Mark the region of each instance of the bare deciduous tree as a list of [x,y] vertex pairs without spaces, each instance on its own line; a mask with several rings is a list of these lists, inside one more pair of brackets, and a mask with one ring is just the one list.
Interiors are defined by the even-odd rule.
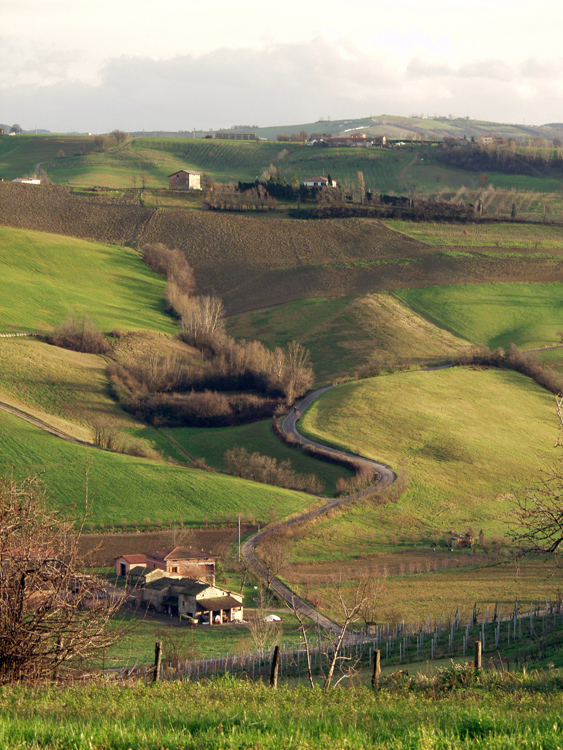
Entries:
[[109,133],[109,135],[115,138],[116,144],[117,146],[121,145],[125,142],[127,135],[125,132],[118,129],[115,129]]
[[90,659],[117,639],[118,630],[108,631],[107,626],[122,602],[122,597],[108,593],[107,583],[97,576],[84,572],[78,553],[80,533],[75,531],[74,523],[59,512],[48,510],[43,490],[36,477],[29,477],[19,482],[11,478],[0,479],[0,684],[49,680],[64,676],[77,669],[86,659]]
[[265,535],[258,548],[259,556],[263,563],[267,573],[266,578],[267,589],[269,589],[274,578],[281,574],[287,566],[289,550],[288,549],[288,537],[286,532],[280,529],[271,531]]
[[[563,550],[563,464],[560,457],[559,461],[543,472],[536,486],[528,489],[522,497],[518,498],[516,514],[517,524],[511,535],[513,541],[520,547],[521,553],[550,554],[559,556]],[[559,426],[559,435],[555,447],[563,449],[563,397],[555,396],[556,410]]]
[[259,586],[257,593],[257,598],[256,607],[251,618],[247,609],[248,623],[248,628],[250,639],[255,650],[262,654],[269,649],[275,644],[279,642],[282,633],[281,622],[268,617],[268,610],[271,606],[271,601],[268,593],[263,586]]
[[209,338],[223,330],[224,326],[223,320],[225,313],[223,302],[219,297],[212,295],[205,295],[192,298],[185,304],[181,320],[183,334],[187,342],[196,345],[204,342]]
[[351,658],[343,656],[340,652],[350,625],[358,619],[359,614],[366,603],[366,595],[367,581],[363,580],[358,584],[351,597],[345,597],[339,584],[335,585],[334,593],[337,599],[343,618],[339,633],[333,636],[332,655],[322,689],[326,690],[330,688],[333,680],[336,667],[338,666],[342,674],[336,683],[336,685],[343,679],[350,676],[355,671],[353,664],[346,664]]

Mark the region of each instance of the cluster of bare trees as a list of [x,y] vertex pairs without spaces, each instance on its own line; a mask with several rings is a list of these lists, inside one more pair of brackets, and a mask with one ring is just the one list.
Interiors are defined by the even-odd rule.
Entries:
[[76,351],[99,354],[107,352],[109,346],[104,333],[96,327],[94,323],[88,318],[84,316],[80,318],[71,313],[66,320],[57,326],[52,333],[47,336],[48,342],[54,345]]
[[261,454],[257,452],[250,453],[243,447],[236,447],[226,451],[223,457],[229,473],[239,477],[250,479],[264,483],[307,492],[311,494],[321,494],[323,490],[323,484],[315,474],[298,474],[292,468],[289,460],[278,462],[275,458]]
[[132,438],[126,433],[119,429],[112,420],[99,417],[92,422],[92,426],[94,435],[94,444],[99,447],[116,452],[135,456],[155,459],[159,457],[157,452],[149,447],[144,441]]
[[176,248],[169,248],[162,243],[148,243],[142,246],[142,258],[145,264],[161,275],[166,277],[170,286],[172,286],[180,293],[189,296],[195,292],[196,285],[193,271],[184,253],[180,250]]
[[0,684],[43,681],[66,677],[116,640],[117,630],[107,631],[107,625],[122,604],[122,597],[107,592],[107,582],[85,571],[78,554],[79,532],[75,531],[73,522],[60,513],[48,510],[43,490],[36,477],[29,477],[20,482],[8,477],[0,481]]
[[114,138],[117,146],[123,145],[128,135],[123,131],[118,129],[114,129],[108,134]]
[[233,211],[246,211],[250,210],[259,211],[274,211],[277,207],[277,200],[269,194],[264,185],[259,184],[249,189],[242,191],[233,185],[226,184],[218,185],[211,191],[206,194],[205,200],[210,209]]
[[[225,310],[221,299],[213,295],[195,295],[195,278],[189,262],[181,251],[157,243],[143,246],[143,260],[156,271],[167,277],[168,281],[166,296],[168,307],[176,312],[181,322],[183,338],[187,343],[205,351],[206,360],[203,372],[189,381],[184,380],[187,373],[183,373],[184,382],[195,389],[214,388],[221,390],[248,389],[282,396],[289,404],[308,390],[315,379],[308,351],[297,342],[291,342],[286,348],[278,347],[271,352],[258,341],[247,341],[237,342],[225,332],[224,320]],[[172,367],[178,371],[176,362]],[[181,387],[176,383],[175,388]]]
[[516,345],[512,344],[505,350],[499,349],[492,351],[486,346],[476,347],[461,354],[455,359],[455,364],[474,364],[495,367],[502,369],[512,369],[525,375],[536,381],[539,385],[556,394],[563,392],[563,376],[555,370],[544,366],[537,360],[533,353],[521,352]]

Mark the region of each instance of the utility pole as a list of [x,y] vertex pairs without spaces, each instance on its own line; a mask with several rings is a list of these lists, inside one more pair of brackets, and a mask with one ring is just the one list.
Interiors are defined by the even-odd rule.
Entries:
[[241,558],[241,517],[239,513],[238,518],[238,562],[240,562]]

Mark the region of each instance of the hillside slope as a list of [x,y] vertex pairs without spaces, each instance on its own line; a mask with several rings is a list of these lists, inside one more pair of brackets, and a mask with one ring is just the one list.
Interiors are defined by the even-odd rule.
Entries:
[[109,200],[91,195],[75,195],[68,188],[0,183],[0,224],[28,228],[124,245],[158,241],[184,250],[194,268],[199,291],[215,291],[222,296],[230,314],[267,307],[309,297],[327,297],[411,287],[495,281],[563,281],[563,246],[545,253],[540,246],[533,249],[481,248],[477,247],[449,250],[434,247],[368,219],[304,220],[175,209],[149,209],[127,200]]
[[63,441],[16,417],[0,411],[0,474],[12,473],[17,477],[33,473],[41,473],[41,479],[53,501],[79,517],[85,510],[85,479],[88,472],[89,501],[88,506],[89,521],[99,524],[142,523],[148,517],[153,524],[158,517],[166,522],[197,524],[235,518],[239,512],[243,517],[268,521],[305,508],[315,500],[309,495],[222,475],[124,455],[86,448]]
[[125,329],[145,329],[173,333],[177,325],[165,311],[164,294],[165,280],[147,267],[133,250],[44,233],[4,227],[0,227],[0,274],[5,290],[0,300],[0,332],[36,330],[52,327],[66,318],[69,313],[88,316],[105,331],[117,327]]

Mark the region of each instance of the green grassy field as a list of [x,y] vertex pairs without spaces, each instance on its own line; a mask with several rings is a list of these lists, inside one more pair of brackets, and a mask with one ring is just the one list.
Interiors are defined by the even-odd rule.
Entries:
[[238,514],[264,522],[293,513],[314,502],[312,496],[226,476],[128,456],[85,448],[65,442],[9,414],[0,412],[0,473],[13,472],[16,477],[38,472],[53,501],[61,506],[74,509],[77,516],[84,511],[85,471],[89,466],[89,522],[118,525],[122,519],[143,524],[143,519],[149,518],[153,524],[157,518],[194,524],[232,519]]
[[[109,648],[104,655],[106,667],[131,667],[139,665],[149,666],[154,663],[155,640],[176,641],[179,647],[180,660],[206,659],[255,650],[248,628],[244,625],[231,625],[224,627],[210,627],[200,626],[191,628],[186,625],[177,627],[177,620],[172,624],[163,616],[144,619],[131,615],[123,614],[110,627],[117,630],[124,627],[130,629],[126,637]],[[276,609],[276,614],[281,617],[280,636],[282,643],[299,643],[300,637],[297,619],[286,609],[280,610]],[[245,599],[245,619],[254,615],[248,611],[252,604]],[[274,610],[267,609],[268,614]]]
[[[351,525],[342,524],[338,544],[331,550],[334,555],[348,559],[360,550],[377,552],[380,541],[400,530],[431,537],[434,533],[465,532],[469,526],[478,532],[506,534],[508,522],[513,511],[513,495],[538,477],[546,461],[554,457],[554,444],[557,432],[552,396],[529,379],[514,372],[455,368],[450,370],[406,373],[343,385],[326,393],[312,405],[300,422],[307,433],[384,462],[409,474],[409,486],[397,502],[385,505],[376,512],[369,508],[355,517]],[[322,559],[322,543],[319,539],[318,547],[309,559]]]
[[506,347],[513,343],[522,349],[528,349],[559,344],[560,338],[557,332],[563,328],[563,287],[562,283],[504,284],[491,283],[399,290],[395,295],[418,313],[442,328],[465,340],[486,345],[491,348]]
[[[351,474],[346,469],[314,459],[288,447],[275,437],[268,420],[236,427],[199,429],[192,428],[156,429],[139,422],[124,410],[109,396],[105,357],[74,352],[26,338],[13,339],[7,338],[0,345],[0,400],[27,412],[75,437],[89,442],[93,441],[92,422],[98,418],[110,420],[112,424],[155,449],[164,456],[181,463],[189,463],[195,459],[202,459],[209,465],[222,471],[226,469],[223,453],[230,448],[244,446],[251,452],[257,451],[281,461],[289,460],[294,471],[305,474],[316,473],[325,484],[325,492],[332,496],[338,477],[350,478]],[[155,351],[164,352],[163,343],[175,344],[173,340],[149,336],[124,337],[116,345],[116,352],[124,356],[128,343],[133,340],[135,344],[132,355],[153,345]]]
[[537,249],[541,250],[560,249],[563,245],[563,228],[559,226],[523,223],[479,223],[464,225],[442,223],[420,222],[409,222],[397,220],[386,220],[382,222],[387,226],[431,245],[472,247],[493,247]]
[[101,685],[43,688],[3,688],[0,698],[0,742],[14,750],[40,746],[46,750],[156,749],[183,750],[196,747],[211,750],[259,748],[263,750],[315,750],[329,746],[335,750],[387,750],[393,746],[405,750],[474,749],[505,750],[516,747],[536,750],[559,747],[562,741],[561,712],[563,708],[559,672],[535,674],[528,677],[484,675],[460,686],[447,672],[434,681],[422,674],[419,680],[375,692],[366,687],[326,691],[305,687],[273,689],[227,677],[204,684],[182,683],[156,685],[149,688],[139,685]]
[[28,338],[7,338],[0,341],[0,400],[25,411],[80,439],[92,440],[91,427],[92,421],[97,418],[108,419],[120,427],[130,427],[137,424],[133,417],[125,413],[110,397],[108,391],[108,382],[105,369],[107,363],[104,357],[70,351]]
[[69,313],[88,316],[105,331],[117,327],[125,329],[144,329],[175,333],[176,324],[164,310],[164,294],[165,280],[146,267],[135,252],[128,248],[112,246],[25,230],[0,227],[0,273],[9,295],[4,295],[0,301],[0,332],[27,331],[50,328],[64,320]]
[[271,347],[285,345],[292,340],[297,340],[309,349],[318,382],[324,382],[343,374],[352,372],[376,354],[394,360],[416,364],[430,360],[448,359],[465,347],[466,343],[433,325],[388,294],[369,294],[364,296],[307,299],[235,316],[226,320],[229,333],[239,338],[257,338]]
[[181,138],[141,137],[130,139],[122,146],[116,148],[114,138],[106,137],[104,151],[96,151],[93,137],[42,136],[24,135],[17,138],[0,138],[0,172],[5,180],[33,174],[38,162],[53,183],[80,186],[100,185],[113,188],[124,187],[167,187],[169,174],[180,168],[189,168],[208,173],[213,180],[220,182],[254,181],[272,163],[289,181],[294,173],[301,180],[319,173],[328,174],[342,183],[356,181],[358,169],[363,171],[367,187],[380,192],[401,191],[402,185],[398,178],[400,172],[413,156],[408,152],[394,152],[382,149],[321,149],[293,143],[265,142],[242,142]]
[[272,433],[270,420],[240,426],[208,429],[188,428],[160,429],[159,433],[171,438],[173,442],[179,444],[190,457],[203,459],[209,465],[224,471],[226,467],[224,460],[224,451],[237,447],[243,446],[250,452],[256,452],[273,457],[280,462],[289,460],[293,470],[301,474],[315,473],[325,484],[323,494],[334,495],[336,481],[341,477],[348,479],[352,476],[351,472],[339,466],[319,461],[284,444]]

